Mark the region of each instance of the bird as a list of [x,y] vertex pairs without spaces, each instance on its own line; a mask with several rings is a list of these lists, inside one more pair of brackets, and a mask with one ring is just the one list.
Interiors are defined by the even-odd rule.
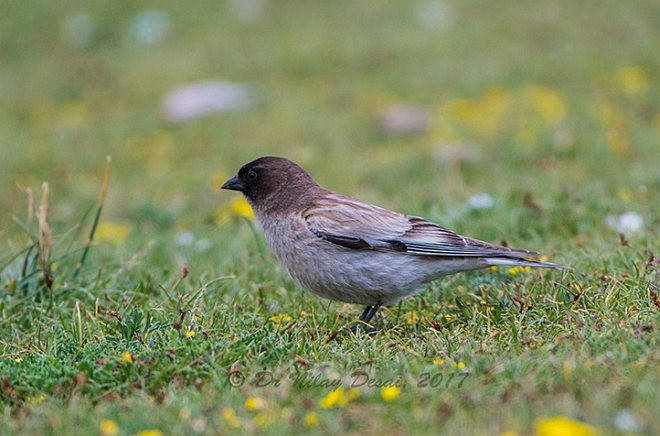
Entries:
[[282,157],[264,156],[243,165],[221,188],[241,192],[253,210],[268,243],[279,263],[298,285],[323,298],[365,306],[357,325],[368,325],[380,307],[397,303],[404,298],[419,293],[427,283],[451,274],[496,266],[511,266],[549,268],[564,268],[557,264],[541,261],[539,253],[497,245],[460,235],[451,230],[421,217],[393,211],[336,193],[321,186],[302,168],[291,160]]

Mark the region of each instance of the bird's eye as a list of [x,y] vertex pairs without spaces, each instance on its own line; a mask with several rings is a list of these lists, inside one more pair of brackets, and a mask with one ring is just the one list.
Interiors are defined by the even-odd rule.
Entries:
[[250,170],[247,174],[247,179],[250,181],[255,181],[257,178],[257,172],[253,170]]

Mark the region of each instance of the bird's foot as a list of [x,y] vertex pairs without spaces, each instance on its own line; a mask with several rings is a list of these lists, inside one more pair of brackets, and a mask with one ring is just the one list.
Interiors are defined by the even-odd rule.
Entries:
[[379,331],[379,329],[369,324],[359,321],[349,329],[351,333],[357,336],[361,334],[369,334],[367,335],[373,334]]

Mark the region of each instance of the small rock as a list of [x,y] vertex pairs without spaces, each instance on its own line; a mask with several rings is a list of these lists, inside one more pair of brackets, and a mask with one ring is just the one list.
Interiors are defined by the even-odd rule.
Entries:
[[385,109],[379,117],[379,123],[383,131],[390,136],[403,136],[422,133],[428,129],[431,117],[429,113],[423,109],[415,106],[407,105],[394,105]]
[[218,112],[233,112],[240,111],[250,108],[254,103],[254,94],[251,88],[247,86],[221,81],[206,81],[182,86],[170,92],[166,97],[162,105],[162,111],[165,118],[172,122],[184,122],[203,117]]

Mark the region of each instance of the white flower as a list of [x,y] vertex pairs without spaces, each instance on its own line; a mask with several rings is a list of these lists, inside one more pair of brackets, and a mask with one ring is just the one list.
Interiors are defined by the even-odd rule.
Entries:
[[194,241],[194,237],[193,233],[188,231],[184,231],[177,234],[175,237],[176,244],[180,246],[188,246],[192,245]]
[[489,209],[493,207],[495,202],[494,198],[490,195],[486,193],[482,193],[471,196],[467,201],[467,204],[469,209],[476,210],[482,210]]
[[614,426],[620,431],[624,433],[636,433],[642,431],[642,424],[637,417],[630,412],[630,411],[626,409],[621,409],[616,415],[614,419]]
[[130,31],[133,41],[141,45],[154,45],[163,41],[168,35],[170,31],[170,15],[166,12],[158,10],[147,10],[136,15],[132,22]]
[[643,219],[637,212],[626,212],[618,216],[612,215],[607,216],[605,220],[606,225],[620,233],[627,235],[630,235],[641,231],[644,225]]

